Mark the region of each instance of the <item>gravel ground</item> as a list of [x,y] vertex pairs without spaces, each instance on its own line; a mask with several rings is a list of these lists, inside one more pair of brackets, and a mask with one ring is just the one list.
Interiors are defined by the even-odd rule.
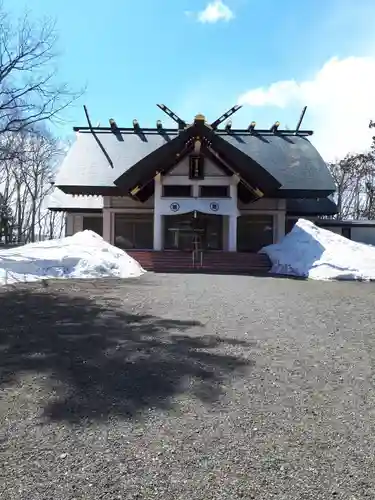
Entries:
[[0,290],[0,346],[2,398],[0,404],[0,496],[2,500],[145,499],[291,499],[316,500],[333,498],[349,500],[375,499],[375,399],[373,367],[375,356],[375,284],[325,283],[268,278],[191,275],[149,275],[132,281],[56,282],[45,287],[36,283]]

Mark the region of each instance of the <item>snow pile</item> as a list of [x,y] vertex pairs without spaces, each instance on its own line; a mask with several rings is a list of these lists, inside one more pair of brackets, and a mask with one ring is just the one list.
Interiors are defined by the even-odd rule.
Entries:
[[281,242],[263,248],[260,252],[268,255],[273,265],[271,272],[279,274],[299,276],[319,280],[339,279],[344,280],[368,280],[375,279],[375,248],[361,243],[354,242],[332,232],[318,227],[310,221],[299,219],[291,232],[285,236]]
[[15,248],[0,251],[0,285],[19,282],[37,281],[42,279],[71,278],[84,278],[89,279],[106,277],[123,278],[138,277],[145,272],[140,265],[125,252],[109,244],[93,231],[83,231],[72,236],[63,238],[35,243]]

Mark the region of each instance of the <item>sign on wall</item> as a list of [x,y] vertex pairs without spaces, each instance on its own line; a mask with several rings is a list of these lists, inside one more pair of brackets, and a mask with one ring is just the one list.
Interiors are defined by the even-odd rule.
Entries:
[[234,216],[239,216],[240,214],[238,209],[236,200],[231,198],[218,200],[197,198],[183,199],[176,201],[160,198],[162,199],[155,199],[155,210],[161,215],[165,215],[182,214],[197,211],[202,213],[219,215]]

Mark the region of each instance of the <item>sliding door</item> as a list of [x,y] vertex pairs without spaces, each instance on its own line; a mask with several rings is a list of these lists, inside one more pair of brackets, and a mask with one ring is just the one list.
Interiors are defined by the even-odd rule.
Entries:
[[115,245],[120,248],[125,249],[153,249],[153,214],[115,214]]
[[238,218],[237,229],[237,250],[240,252],[258,252],[263,247],[273,243],[273,215],[248,214],[250,215],[243,215]]

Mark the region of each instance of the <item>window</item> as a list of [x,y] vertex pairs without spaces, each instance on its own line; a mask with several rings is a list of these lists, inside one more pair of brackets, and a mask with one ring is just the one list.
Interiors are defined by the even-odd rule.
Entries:
[[120,248],[125,249],[153,249],[153,214],[115,214],[115,245]]
[[224,198],[229,196],[229,186],[223,186],[217,185],[219,186],[200,186],[200,196],[204,198]]
[[342,227],[342,236],[348,239],[351,239],[351,227],[346,226],[347,227],[343,226],[345,227]]
[[249,252],[258,252],[263,247],[273,243],[273,215],[260,215],[254,214],[252,215],[243,215],[238,218],[237,233],[237,247],[238,251]]
[[164,185],[163,188],[163,196],[165,197],[178,198],[191,197],[192,195],[192,186],[190,185]]
[[96,233],[100,236],[104,235],[103,234],[103,220],[102,216],[83,216],[83,230],[90,230]]

